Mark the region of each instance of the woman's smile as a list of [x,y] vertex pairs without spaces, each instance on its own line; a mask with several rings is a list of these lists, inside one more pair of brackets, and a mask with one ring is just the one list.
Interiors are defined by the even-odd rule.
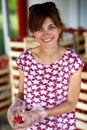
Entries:
[[52,36],[52,38],[44,39],[41,40],[44,42],[51,42],[53,38]]
[[37,40],[38,42],[39,40],[40,45],[45,46],[43,47],[48,47],[48,45],[52,45],[53,46],[57,45],[58,37],[59,39],[59,34],[61,30],[56,26],[52,20],[48,17],[48,18],[45,19],[42,26],[38,28],[37,29],[34,33],[34,35]]

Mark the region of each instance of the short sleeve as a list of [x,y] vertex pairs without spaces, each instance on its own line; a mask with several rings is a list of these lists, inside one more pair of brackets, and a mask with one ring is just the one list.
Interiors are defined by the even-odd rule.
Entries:
[[84,63],[81,58],[79,54],[78,56],[78,54],[73,52],[71,56],[70,57],[69,63],[70,65],[70,71],[71,75],[75,73],[81,68],[83,69],[84,65]]
[[26,61],[25,56],[26,58],[25,53],[21,53],[17,59],[16,60],[16,61],[18,68],[22,70],[23,72],[24,69],[25,61],[25,59]]

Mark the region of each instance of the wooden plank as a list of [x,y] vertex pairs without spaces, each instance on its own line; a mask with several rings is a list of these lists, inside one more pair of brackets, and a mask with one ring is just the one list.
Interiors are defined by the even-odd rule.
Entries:
[[11,72],[11,76],[19,76],[19,71],[18,70],[14,70],[14,68]]
[[9,57],[17,57],[23,52],[14,51],[10,50],[12,51],[9,51]]
[[78,118],[82,120],[87,121],[87,114],[76,112],[76,118]]
[[78,45],[77,49],[79,50],[77,51],[85,50],[85,47],[83,43],[82,45]]
[[85,93],[80,92],[79,99],[86,101],[87,101],[87,94]]
[[10,91],[4,95],[2,95],[4,94],[0,95],[0,100],[4,99],[5,98],[11,97],[11,91]]
[[9,48],[26,48],[26,43],[17,41],[9,41]]
[[10,66],[13,67],[17,67],[16,60],[14,61],[15,60],[10,60]]
[[1,86],[0,87],[0,91],[2,91],[10,88],[10,85],[8,83],[7,85]]
[[72,39],[70,40],[61,41],[59,44],[63,46],[69,46],[75,44],[75,41]]
[[17,93],[12,93],[12,102],[16,97]]
[[80,102],[78,102],[76,108],[79,108],[80,110],[87,111],[87,104]]
[[14,88],[16,87],[12,88],[12,93],[17,94],[18,92],[18,88]]
[[14,77],[12,80],[12,84],[17,86],[19,83],[19,79],[14,79]]
[[77,34],[75,35],[75,39],[79,44],[80,41],[84,41],[84,36],[82,35]]
[[81,121],[77,119],[76,122],[76,127],[81,130],[87,130],[87,123]]
[[81,89],[86,90],[87,92],[87,83],[85,83],[81,82]]
[[6,109],[2,110],[0,110],[0,117],[2,114],[2,117],[4,113],[7,113],[8,107]]
[[10,76],[8,75],[5,76],[1,78],[0,76],[0,83],[9,82],[10,78]]
[[9,73],[9,68],[7,67],[6,69],[0,70],[0,75],[2,75],[6,73]]
[[24,38],[24,42],[26,43],[26,49],[33,48],[40,46],[40,42],[39,44],[36,39],[32,37],[26,37],[28,38]]
[[87,79],[87,72],[81,72],[81,78],[83,79]]
[[4,106],[12,104],[11,103],[11,99],[4,101],[0,103],[0,108],[4,107]]

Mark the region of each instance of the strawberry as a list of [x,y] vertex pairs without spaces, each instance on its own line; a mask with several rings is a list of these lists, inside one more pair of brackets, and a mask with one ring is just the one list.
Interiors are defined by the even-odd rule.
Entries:
[[17,116],[16,118],[15,116],[14,122],[13,120],[14,125],[18,123],[21,123],[22,121],[22,117],[21,116]]

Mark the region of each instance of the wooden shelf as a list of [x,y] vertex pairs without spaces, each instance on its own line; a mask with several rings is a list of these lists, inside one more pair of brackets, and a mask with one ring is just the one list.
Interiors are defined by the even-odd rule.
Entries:
[[2,70],[0,70],[0,116],[1,114],[6,112],[11,103],[11,92],[10,79],[10,74],[9,67],[6,68]]
[[[82,129],[86,130],[87,128],[87,122],[86,124],[87,120],[87,102],[86,104],[87,100],[87,83],[83,82],[81,82],[81,91],[79,96],[79,100],[76,107],[76,117],[77,121],[76,119],[76,125],[78,129]],[[87,80],[87,72],[82,72],[81,76],[83,80],[84,79]]]
[[76,127],[81,130],[87,130],[87,123],[84,122],[80,120],[76,120]]
[[0,76],[4,74],[9,73],[9,68],[7,67],[6,69],[0,70]]

